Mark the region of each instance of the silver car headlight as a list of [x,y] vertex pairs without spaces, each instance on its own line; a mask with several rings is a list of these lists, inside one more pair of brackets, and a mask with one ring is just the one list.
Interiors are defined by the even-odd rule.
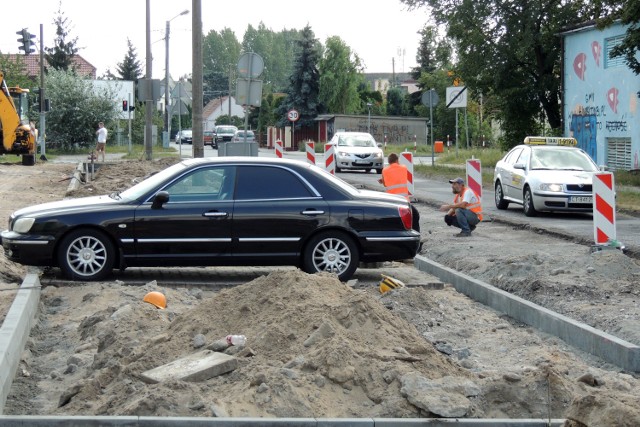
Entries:
[[376,152],[378,153],[374,153],[374,157],[376,158],[380,158],[380,160],[383,156],[384,155],[380,152]]
[[350,155],[348,154],[350,153],[342,151],[338,151],[338,155],[342,157],[346,157]]
[[543,191],[558,192],[562,192],[563,190],[563,185],[561,184],[555,184],[543,183],[539,185],[539,190]]
[[35,218],[27,217],[23,217],[18,219],[14,222],[12,231],[19,233],[27,233],[31,228],[35,221]]

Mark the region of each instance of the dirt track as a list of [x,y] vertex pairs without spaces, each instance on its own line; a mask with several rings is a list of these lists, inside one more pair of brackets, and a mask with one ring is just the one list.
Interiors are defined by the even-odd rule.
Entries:
[[[170,310],[159,312],[140,300],[154,284],[136,288],[115,282],[43,289],[43,310],[7,404],[5,413],[56,414],[116,414],[206,416],[225,413],[232,416],[333,416],[337,417],[446,416],[454,405],[437,406],[410,398],[409,378],[425,379],[417,382],[463,405],[466,417],[557,418],[572,417],[587,425],[640,425],[638,378],[572,349],[560,341],[517,324],[455,292],[449,285],[442,290],[406,289],[381,296],[374,285],[362,283],[353,290],[331,284],[328,278],[309,276],[288,269],[216,296],[194,290],[166,290],[172,302]],[[441,223],[441,213],[420,205],[423,234],[430,238],[424,255],[520,296],[632,342],[640,343],[638,280],[640,273],[638,263],[616,251],[592,254],[590,248],[525,230],[493,223],[482,223],[471,239],[454,239],[454,231]],[[176,382],[151,386],[139,381],[139,372],[196,351],[194,341],[201,334],[207,344],[228,333],[244,333],[255,356],[245,359],[235,372],[200,384]],[[15,184],[0,187],[5,219],[17,207],[62,197],[73,166],[48,165],[26,168],[0,164],[4,183],[10,178]],[[148,163],[135,162],[100,172],[98,179],[74,195],[109,193],[150,172]],[[2,281],[9,287],[18,283],[25,269],[1,259]],[[396,263],[385,270],[410,283],[419,279],[419,273]],[[334,333],[316,347],[302,345],[314,332],[328,327]],[[450,376],[457,385],[471,380],[473,387],[451,392],[436,380]]]

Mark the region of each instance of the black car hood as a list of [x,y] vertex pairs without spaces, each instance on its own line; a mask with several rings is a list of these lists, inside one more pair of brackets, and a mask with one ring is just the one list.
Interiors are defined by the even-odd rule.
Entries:
[[80,210],[99,209],[106,206],[112,206],[123,202],[122,200],[113,198],[107,195],[100,196],[96,196],[68,199],[25,207],[14,212],[13,217],[32,216],[36,216],[44,214],[49,215],[53,213],[72,212],[70,211]]

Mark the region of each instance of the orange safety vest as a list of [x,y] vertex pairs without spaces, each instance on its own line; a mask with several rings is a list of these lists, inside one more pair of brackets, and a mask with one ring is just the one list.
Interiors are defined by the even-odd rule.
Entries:
[[385,187],[385,191],[391,194],[397,194],[403,196],[409,200],[408,179],[408,172],[406,167],[398,163],[394,163],[383,169],[382,174]]
[[[481,203],[479,201],[472,204],[468,204],[467,209],[473,212],[477,215],[479,220],[481,221],[483,220]],[[458,202],[463,200],[466,191],[472,191],[476,197],[477,200],[479,200],[478,196],[469,187],[465,187],[462,194],[456,194],[454,198],[454,204],[457,204]]]

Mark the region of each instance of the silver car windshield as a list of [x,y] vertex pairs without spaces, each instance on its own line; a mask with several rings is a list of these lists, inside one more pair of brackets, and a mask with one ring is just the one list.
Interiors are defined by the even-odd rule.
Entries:
[[531,169],[570,170],[597,172],[598,170],[597,166],[583,151],[568,149],[560,147],[554,148],[536,149],[532,150],[531,161]]
[[341,136],[338,142],[338,146],[363,147],[377,147],[375,141],[370,137],[366,135],[354,136],[348,135],[350,136]]

